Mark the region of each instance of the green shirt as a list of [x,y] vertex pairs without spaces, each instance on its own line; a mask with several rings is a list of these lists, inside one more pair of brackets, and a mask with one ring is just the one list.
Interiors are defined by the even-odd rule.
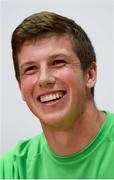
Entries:
[[102,179],[102,178],[106,179],[114,178],[114,115],[108,112],[107,111],[105,120],[99,132],[95,138],[90,145],[89,145],[83,150],[70,156],[64,157],[57,156],[53,153],[49,147],[45,138],[44,134],[42,133],[38,136],[28,140],[18,143],[16,147],[7,153],[1,158],[0,163],[0,178],[3,179],[41,179],[78,179],[84,179],[89,178],[93,179],[97,178]]

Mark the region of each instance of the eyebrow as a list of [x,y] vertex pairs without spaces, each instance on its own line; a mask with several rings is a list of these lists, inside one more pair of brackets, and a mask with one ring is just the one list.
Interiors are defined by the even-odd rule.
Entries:
[[53,59],[61,57],[66,58],[67,58],[67,59],[71,57],[67,54],[64,54],[60,53],[58,54],[54,54],[49,56],[49,59]]
[[35,63],[35,61],[29,61],[25,62],[22,64],[18,66],[21,68],[25,66],[31,65]]

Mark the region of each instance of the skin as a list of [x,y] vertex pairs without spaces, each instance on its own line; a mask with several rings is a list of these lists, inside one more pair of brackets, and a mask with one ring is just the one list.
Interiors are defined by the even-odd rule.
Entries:
[[[103,122],[105,115],[96,108],[90,89],[95,85],[96,77],[96,64],[92,64],[90,68],[88,68],[86,72],[83,72],[79,59],[73,50],[70,39],[68,35],[61,36],[53,35],[48,35],[48,36],[39,38],[35,41],[31,41],[25,42],[21,49],[18,55],[19,66],[20,74],[20,88],[23,98],[26,102],[31,111],[39,118],[45,135],[50,146],[52,150],[55,154],[60,156],[64,156],[72,154],[81,150],[91,142],[98,132]],[[48,103],[41,103],[38,99],[42,96],[52,94],[59,91],[64,91],[65,94],[60,100]]]

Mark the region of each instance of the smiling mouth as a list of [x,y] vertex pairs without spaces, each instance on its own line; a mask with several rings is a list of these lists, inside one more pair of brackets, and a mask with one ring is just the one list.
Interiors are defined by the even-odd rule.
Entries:
[[62,96],[64,96],[66,92],[64,91],[57,91],[59,92],[54,92],[49,94],[43,95],[39,97],[39,101],[42,103],[48,103],[54,101],[56,101],[62,98],[64,97]]

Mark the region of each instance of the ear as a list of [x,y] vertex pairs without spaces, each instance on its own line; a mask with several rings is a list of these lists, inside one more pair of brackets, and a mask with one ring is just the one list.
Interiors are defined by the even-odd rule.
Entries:
[[93,87],[94,87],[95,83],[96,83],[97,73],[97,68],[96,63],[92,63],[90,67],[88,68],[87,73],[87,77],[86,75],[87,79],[87,83],[86,84],[87,88],[89,88],[89,89]]

